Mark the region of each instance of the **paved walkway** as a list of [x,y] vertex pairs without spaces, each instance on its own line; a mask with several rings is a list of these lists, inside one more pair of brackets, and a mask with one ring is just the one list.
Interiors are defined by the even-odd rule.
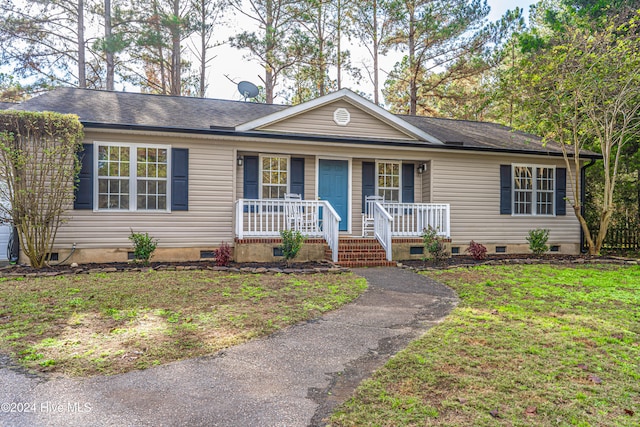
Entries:
[[[409,271],[395,268],[354,269],[369,281],[370,287],[358,300],[317,320],[293,326],[267,337],[234,347],[214,356],[183,361],[145,370],[107,377],[96,377],[82,380],[68,379],[48,380],[27,374],[9,366],[7,359],[0,359],[0,426],[9,426],[309,426],[322,425],[335,406],[348,398],[357,384],[399,350],[447,315],[458,301],[452,290],[432,280]],[[7,412],[7,409],[19,410],[31,412]]]

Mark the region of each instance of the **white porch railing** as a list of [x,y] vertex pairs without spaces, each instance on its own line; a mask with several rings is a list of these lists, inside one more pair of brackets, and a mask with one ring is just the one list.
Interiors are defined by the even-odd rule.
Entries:
[[382,206],[393,218],[391,228],[391,234],[395,237],[397,236],[410,237],[422,236],[423,230],[430,226],[436,230],[439,236],[450,237],[450,204],[439,204],[403,203],[381,202]]
[[380,243],[386,253],[387,260],[392,261],[392,228],[393,218],[385,209],[380,202],[375,202],[373,206],[374,230],[374,234],[376,238]]
[[282,230],[297,230],[307,237],[323,237],[331,249],[333,262],[337,262],[338,256],[339,224],[341,219],[329,202],[312,200],[256,199],[237,199],[236,204],[236,236],[240,239],[247,237],[279,237]]

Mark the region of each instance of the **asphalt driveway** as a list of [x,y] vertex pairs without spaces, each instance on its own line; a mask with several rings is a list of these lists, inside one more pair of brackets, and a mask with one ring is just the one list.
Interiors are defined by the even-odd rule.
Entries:
[[28,374],[10,364],[7,358],[0,357],[0,426],[297,426],[322,425],[335,406],[349,397],[358,383],[389,358],[446,316],[458,302],[457,297],[451,289],[426,277],[397,268],[354,269],[369,281],[370,288],[357,300],[316,320],[286,328],[268,337],[234,347],[213,356],[183,361],[145,370],[114,376],[83,379],[51,379]]

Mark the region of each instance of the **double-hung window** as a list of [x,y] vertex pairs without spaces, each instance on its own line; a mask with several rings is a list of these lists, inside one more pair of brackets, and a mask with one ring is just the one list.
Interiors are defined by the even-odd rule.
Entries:
[[261,199],[282,199],[288,191],[289,175],[289,156],[283,156],[263,155],[261,158]]
[[554,215],[555,185],[555,168],[551,167],[528,165],[513,165],[513,215]]
[[377,195],[383,197],[386,202],[400,202],[400,193],[401,185],[400,181],[401,167],[401,162],[385,161],[379,161],[377,164]]
[[170,151],[170,146],[104,143],[96,143],[97,151],[96,158],[97,174],[95,192],[97,210],[152,211],[167,211],[170,205],[169,201]]

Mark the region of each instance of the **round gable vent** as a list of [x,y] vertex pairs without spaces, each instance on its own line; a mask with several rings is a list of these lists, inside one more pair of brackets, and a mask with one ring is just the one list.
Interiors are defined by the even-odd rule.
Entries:
[[334,120],[335,123],[340,126],[346,126],[350,121],[350,115],[349,111],[345,108],[337,108],[334,112],[333,116]]

